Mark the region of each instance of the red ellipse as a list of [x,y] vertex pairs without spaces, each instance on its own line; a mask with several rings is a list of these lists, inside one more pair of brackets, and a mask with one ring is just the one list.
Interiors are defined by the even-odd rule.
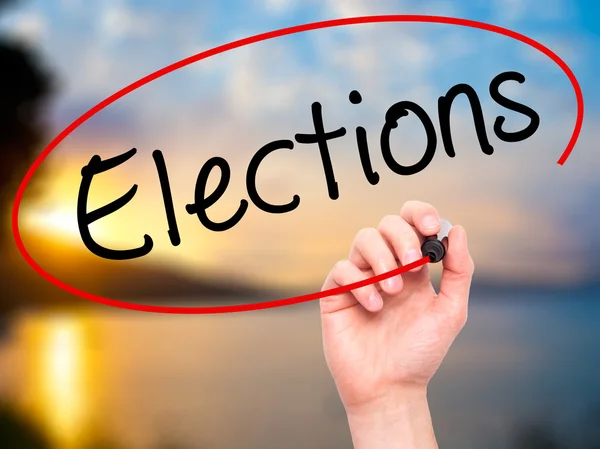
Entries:
[[574,89],[577,102],[577,114],[573,133],[566,148],[558,161],[558,165],[563,165],[570,155],[578,139],[582,125],[584,113],[583,95],[577,79],[567,64],[549,48],[531,38],[511,30],[487,23],[465,19],[441,16],[417,15],[380,15],[328,20],[295,26],[268,32],[245,38],[210,49],[179,61],[144,77],[115,93],[92,108],[77,119],[66,128],[47,146],[29,169],[20,185],[13,205],[12,216],[12,232],[19,250],[27,262],[39,275],[59,288],[84,299],[110,306],[132,310],[157,313],[178,314],[210,314],[249,311],[285,306],[310,301],[346,292],[381,281],[427,263],[429,259],[425,257],[411,264],[356,283],[324,291],[283,299],[251,304],[209,307],[176,307],[135,304],[123,301],[101,297],[75,288],[55,278],[39,266],[25,249],[18,227],[18,216],[20,204],[26,187],[37,169],[48,155],[70,134],[91,117],[114,102],[135,90],[163,76],[193,63],[230,50],[262,41],[306,31],[357,24],[399,22],[419,22],[447,24],[475,28],[500,34],[522,42],[545,54],[560,67],[569,79]]

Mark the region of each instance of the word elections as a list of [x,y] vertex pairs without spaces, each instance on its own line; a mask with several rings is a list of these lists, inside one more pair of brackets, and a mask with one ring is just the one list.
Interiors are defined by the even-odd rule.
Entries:
[[[380,136],[380,148],[384,160],[389,169],[399,175],[413,175],[425,169],[434,157],[438,141],[433,123],[427,112],[416,103],[409,101],[401,101],[394,104],[387,110]],[[144,234],[144,244],[137,248],[118,250],[103,247],[92,238],[89,228],[90,224],[122,208],[136,195],[137,184],[120,198],[91,212],[87,211],[88,196],[93,177],[123,164],[135,155],[137,150],[133,148],[125,153],[104,161],[96,154],[81,171],[82,179],[78,195],[77,214],[78,226],[83,242],[90,251],[100,257],[115,260],[133,259],[147,255],[153,248],[152,237]],[[221,222],[211,221],[206,211],[223,196],[230,182],[231,170],[227,161],[220,157],[212,157],[200,169],[195,187],[194,203],[186,205],[186,211],[192,215],[196,215],[202,225],[215,232],[226,231],[241,221],[249,206],[248,200],[241,199],[239,206],[229,219]],[[457,84],[438,100],[438,116],[443,146],[449,158],[455,156],[450,123],[451,106],[458,95],[463,94],[467,97],[472,113],[476,134],[482,151],[489,156],[494,152],[488,138],[482,109],[477,92],[467,84]],[[509,80],[523,84],[526,78],[520,73],[511,71],[499,74],[490,83],[489,92],[492,99],[502,107],[527,116],[530,120],[529,124],[521,131],[509,132],[502,129],[506,117],[497,116],[493,128],[495,135],[504,142],[520,142],[532,136],[539,127],[540,119],[538,114],[530,108],[506,97],[499,92],[500,85]],[[408,116],[411,111],[421,122],[427,137],[427,142],[423,156],[416,164],[408,166],[402,165],[394,159],[390,145],[390,136],[402,117]],[[322,106],[317,101],[311,105],[315,132],[295,135],[295,142],[304,145],[316,144],[319,150],[329,196],[333,201],[340,197],[327,142],[347,135],[344,127],[326,132],[322,114]],[[278,150],[293,150],[294,144],[293,140],[278,140],[266,144],[255,153],[247,168],[246,183],[248,196],[254,205],[267,213],[280,214],[292,211],[300,205],[300,195],[294,195],[288,204],[271,204],[261,197],[256,187],[256,174],[263,160],[271,153]],[[171,244],[176,247],[181,243],[166,166],[162,152],[155,149],[153,156],[161,188]],[[357,147],[365,177],[372,186],[379,182],[379,175],[372,167],[366,131],[363,127],[357,127],[355,132]],[[209,175],[217,167],[220,171],[220,178],[217,186],[210,194],[206,192]],[[349,96],[350,102],[355,105],[362,102],[360,92],[352,91]]]

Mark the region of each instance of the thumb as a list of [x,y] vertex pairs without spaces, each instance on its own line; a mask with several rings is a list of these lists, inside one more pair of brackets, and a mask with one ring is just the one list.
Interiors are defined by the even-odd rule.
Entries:
[[451,230],[448,236],[448,248],[447,253],[443,260],[443,270],[441,279],[439,299],[442,307],[449,308],[452,315],[466,316],[471,282],[474,270],[474,263],[468,251],[466,232],[462,226],[454,226]]

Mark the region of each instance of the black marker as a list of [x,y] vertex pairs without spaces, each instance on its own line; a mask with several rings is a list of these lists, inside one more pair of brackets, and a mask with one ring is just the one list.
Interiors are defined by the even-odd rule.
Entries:
[[445,238],[447,243],[448,235],[452,226],[448,220],[440,219],[441,227],[440,232],[436,235],[428,237],[422,245],[421,250],[424,257],[427,256],[430,258],[430,263],[438,263],[446,256],[446,247],[443,242]]

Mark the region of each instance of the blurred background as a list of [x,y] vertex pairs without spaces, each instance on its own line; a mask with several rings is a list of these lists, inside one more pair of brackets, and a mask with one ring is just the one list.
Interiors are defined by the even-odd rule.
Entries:
[[[565,166],[557,165],[574,128],[576,100],[568,78],[552,61],[522,43],[484,31],[437,24],[375,24],[314,31],[255,44],[201,61],[144,86],[97,114],[61,143],[36,173],[20,208],[19,225],[27,251],[50,274],[83,290],[113,298],[163,305],[213,305],[265,301],[318,290],[334,262],[346,256],[355,233],[414,199],[433,203],[443,216],[466,227],[477,268],[472,292],[469,321],[430,387],[430,401],[440,448],[600,449],[600,315],[599,152],[599,89],[600,10],[594,1],[540,0],[411,1],[407,0],[269,0],[204,2],[155,0],[55,0],[0,1],[0,186],[3,224],[0,247],[0,442],[11,449],[351,448],[345,415],[322,355],[318,304],[314,302],[280,309],[218,316],[173,316],[138,313],[98,306],[68,294],[44,281],[23,260],[10,233],[10,212],[17,187],[30,164],[55,135],[95,104],[139,78],[183,58],[236,39],[287,26],[333,18],[379,14],[438,14],[480,20],[516,30],[545,44],[566,61],[580,80],[586,104],[586,117],[579,142]],[[244,197],[247,165],[257,150],[268,142],[314,131],[309,107],[319,100],[327,132],[345,126],[347,135],[329,143],[340,197],[330,201],[317,146],[296,144],[295,150],[272,153],[260,167],[256,183],[265,201],[282,205],[298,193],[301,206],[288,214],[270,215],[252,205],[235,228],[218,234],[208,230],[184,208],[194,202],[194,187],[201,165],[214,156],[224,157],[232,167],[229,190],[208,213],[214,222],[230,218]],[[388,107],[407,99],[425,108],[439,131],[436,99],[457,83],[470,83],[481,98],[493,155],[480,151],[467,101],[457,98],[451,115],[456,158],[447,158],[440,140],[434,161],[417,176],[398,176],[388,169],[381,156],[379,137]],[[150,255],[131,261],[107,261],[92,255],[81,242],[75,216],[81,169],[95,153],[106,159],[136,147],[139,153],[129,162],[93,179],[88,211],[109,203],[137,184],[138,193],[128,206],[90,226],[100,244],[117,249],[140,247],[147,232],[156,244]],[[487,89],[494,76],[510,69],[523,73],[526,83],[504,83],[502,93],[537,110],[542,122],[537,132],[523,143],[502,143],[491,131],[496,115],[506,115],[506,130],[522,130],[527,119],[493,103]],[[415,117],[406,117],[391,136],[395,159],[407,166],[421,159],[426,137]],[[167,162],[182,244],[171,246],[160,188],[151,152],[161,148]],[[373,165],[382,180],[372,187],[362,172],[353,132],[358,125],[367,130]],[[356,89],[363,95],[361,105],[350,104],[347,94]],[[218,172],[211,174],[208,191],[218,184]]]

